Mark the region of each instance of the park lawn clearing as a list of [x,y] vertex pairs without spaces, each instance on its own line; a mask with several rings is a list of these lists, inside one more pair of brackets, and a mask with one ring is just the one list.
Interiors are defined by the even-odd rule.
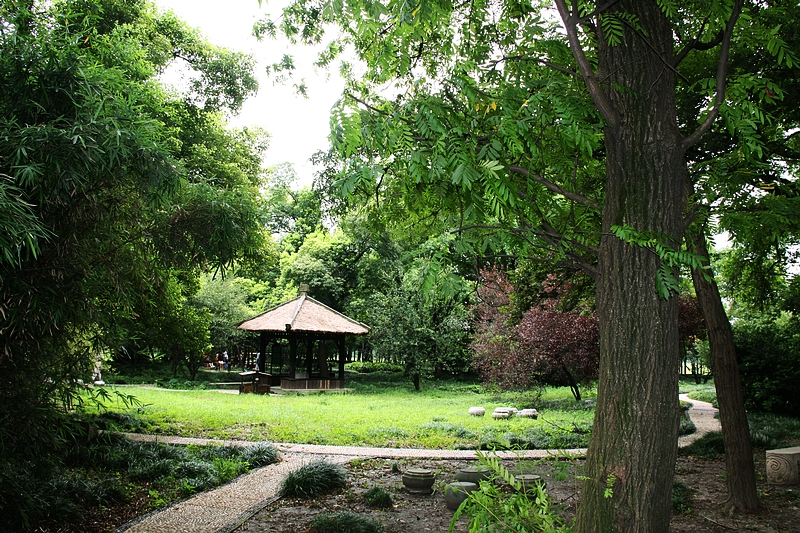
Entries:
[[[143,421],[143,432],[208,438],[349,446],[406,447],[436,449],[547,448],[586,447],[594,413],[592,405],[578,404],[566,397],[563,389],[551,389],[537,402],[529,395],[501,395],[475,392],[475,388],[436,386],[417,392],[397,387],[384,388],[372,387],[366,391],[344,394],[283,395],[278,396],[236,395],[205,390],[181,391],[142,387],[126,387],[124,393],[134,395],[142,405],[130,408],[118,403],[107,403],[108,410],[128,413]],[[495,420],[490,417],[494,407],[538,408],[540,414],[537,420],[518,418]],[[483,406],[487,413],[484,417],[469,416],[468,409],[473,406]]]

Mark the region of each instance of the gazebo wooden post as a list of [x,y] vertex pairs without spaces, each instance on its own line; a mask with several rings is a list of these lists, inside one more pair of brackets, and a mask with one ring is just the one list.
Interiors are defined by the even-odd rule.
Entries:
[[344,380],[344,372],[346,356],[345,337],[340,335],[336,340],[337,345],[339,354],[338,365],[338,379]]
[[296,372],[297,356],[297,337],[293,335],[289,337],[290,351],[290,360],[289,377],[294,378]]
[[307,356],[306,359],[307,375],[307,379],[311,379],[313,371],[314,357],[313,350],[315,339],[313,335],[309,335],[309,336],[306,340],[306,352]]
[[268,342],[268,332],[262,331],[260,335],[259,341],[259,352],[256,364],[260,372],[265,372],[266,357],[266,353]]

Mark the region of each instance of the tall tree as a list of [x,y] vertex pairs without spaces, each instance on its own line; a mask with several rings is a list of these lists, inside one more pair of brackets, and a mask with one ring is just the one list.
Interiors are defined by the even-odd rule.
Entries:
[[[726,276],[729,281],[747,288],[737,300],[746,294],[763,303],[773,289],[769,280],[775,280],[790,254],[786,250],[797,238],[798,197],[796,193],[797,166],[800,156],[793,133],[799,122],[796,97],[798,36],[793,27],[800,14],[796,2],[778,2],[747,3],[748,14],[753,22],[732,45],[730,63],[731,81],[726,101],[719,106],[721,119],[687,154],[693,182],[693,211],[697,223],[686,235],[687,247],[704,257],[708,256],[706,235],[717,220],[716,229],[728,231],[737,251],[733,257],[746,250],[747,259],[731,262],[743,268]],[[727,505],[732,509],[754,510],[759,507],[753,458],[732,330],[712,270],[693,268],[692,279],[707,326],[726,452]],[[693,83],[700,83],[714,58],[706,53],[692,56],[684,59],[682,73]],[[686,120],[704,103],[697,95],[682,98],[680,115]],[[722,33],[718,33],[710,43],[720,41]]]
[[[48,2],[21,0],[0,5],[0,153],[1,197],[14,198],[17,208],[1,215],[28,229],[0,242],[5,260],[0,263],[0,394],[9,414],[0,419],[0,448],[10,453],[42,440],[37,417],[75,393],[80,380],[89,376],[94,359],[141,308],[158,311],[150,293],[179,269],[196,276],[198,267],[219,268],[260,256],[264,236],[257,206],[262,139],[256,132],[227,132],[220,118],[223,111],[235,112],[256,87],[250,58],[213,47],[171,15],[157,15],[153,5],[143,0],[63,0]],[[173,62],[185,61],[198,75],[188,94],[170,94],[155,78]],[[203,324],[204,317],[198,315],[192,326]]]
[[[760,507],[756,486],[756,480],[751,441],[740,378],[732,329],[723,305],[716,282],[698,269],[692,269],[692,280],[705,319],[711,356],[725,448],[726,472],[726,483],[728,490],[728,507],[739,510],[754,510]],[[694,237],[694,248],[700,254],[708,258],[708,251],[704,233]]]
[[[587,460],[587,477],[576,525],[578,531],[667,531],[670,513],[669,497],[676,450],[678,411],[676,404],[678,349],[675,267],[684,260],[696,265],[699,259],[678,252],[687,222],[684,218],[690,187],[686,153],[713,125],[725,100],[732,38],[748,39],[780,58],[786,51],[753,16],[739,20],[744,1],[719,3],[652,1],[589,2],[556,0],[562,27],[553,27],[545,2],[482,1],[463,4],[440,2],[418,4],[345,1],[297,3],[284,12],[283,30],[299,40],[320,40],[324,22],[334,22],[367,66],[362,82],[352,84],[335,117],[334,144],[344,159],[338,184],[345,193],[369,193],[448,219],[450,227],[480,232],[488,251],[495,253],[499,235],[520,240],[529,250],[583,267],[596,278],[601,354],[597,417]],[[714,58],[698,83],[691,83],[678,72],[683,59],[700,54]],[[677,115],[678,95],[695,97],[695,116]],[[377,95],[368,89],[387,83]]]

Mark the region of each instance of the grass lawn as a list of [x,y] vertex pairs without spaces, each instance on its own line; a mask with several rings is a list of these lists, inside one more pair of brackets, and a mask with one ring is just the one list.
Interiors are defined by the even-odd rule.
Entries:
[[[586,446],[594,413],[593,406],[575,402],[567,388],[548,389],[539,401],[531,394],[492,393],[477,384],[448,381],[423,382],[422,392],[415,392],[411,384],[392,375],[348,375],[348,385],[356,390],[350,394],[284,395],[280,396],[235,395],[206,390],[178,391],[144,387],[126,387],[120,391],[135,396],[143,405],[132,409],[116,402],[107,406],[111,411],[128,413],[143,420],[146,432],[189,436],[244,440],[339,445],[367,445],[385,447],[457,448],[562,448]],[[538,408],[540,414],[537,420],[518,418],[495,420],[490,417],[494,407]],[[482,405],[488,413],[483,417],[469,416],[468,408]]]

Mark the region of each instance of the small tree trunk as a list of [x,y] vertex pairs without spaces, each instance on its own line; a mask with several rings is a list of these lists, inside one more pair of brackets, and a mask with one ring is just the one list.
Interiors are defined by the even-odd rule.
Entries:
[[579,386],[571,373],[568,369],[566,365],[562,365],[562,369],[566,376],[568,384],[574,397],[577,403],[581,401],[581,396]]
[[[701,271],[694,269],[692,273],[693,284],[707,325],[709,343],[712,359],[714,377],[725,449],[726,469],[726,483],[728,491],[727,507],[742,511],[752,511],[761,508],[757,493],[753,455],[747,418],[745,409],[735,348],[731,326],[723,306],[717,285],[713,278],[707,280]],[[696,253],[708,258],[707,242],[702,231],[692,239]]]

